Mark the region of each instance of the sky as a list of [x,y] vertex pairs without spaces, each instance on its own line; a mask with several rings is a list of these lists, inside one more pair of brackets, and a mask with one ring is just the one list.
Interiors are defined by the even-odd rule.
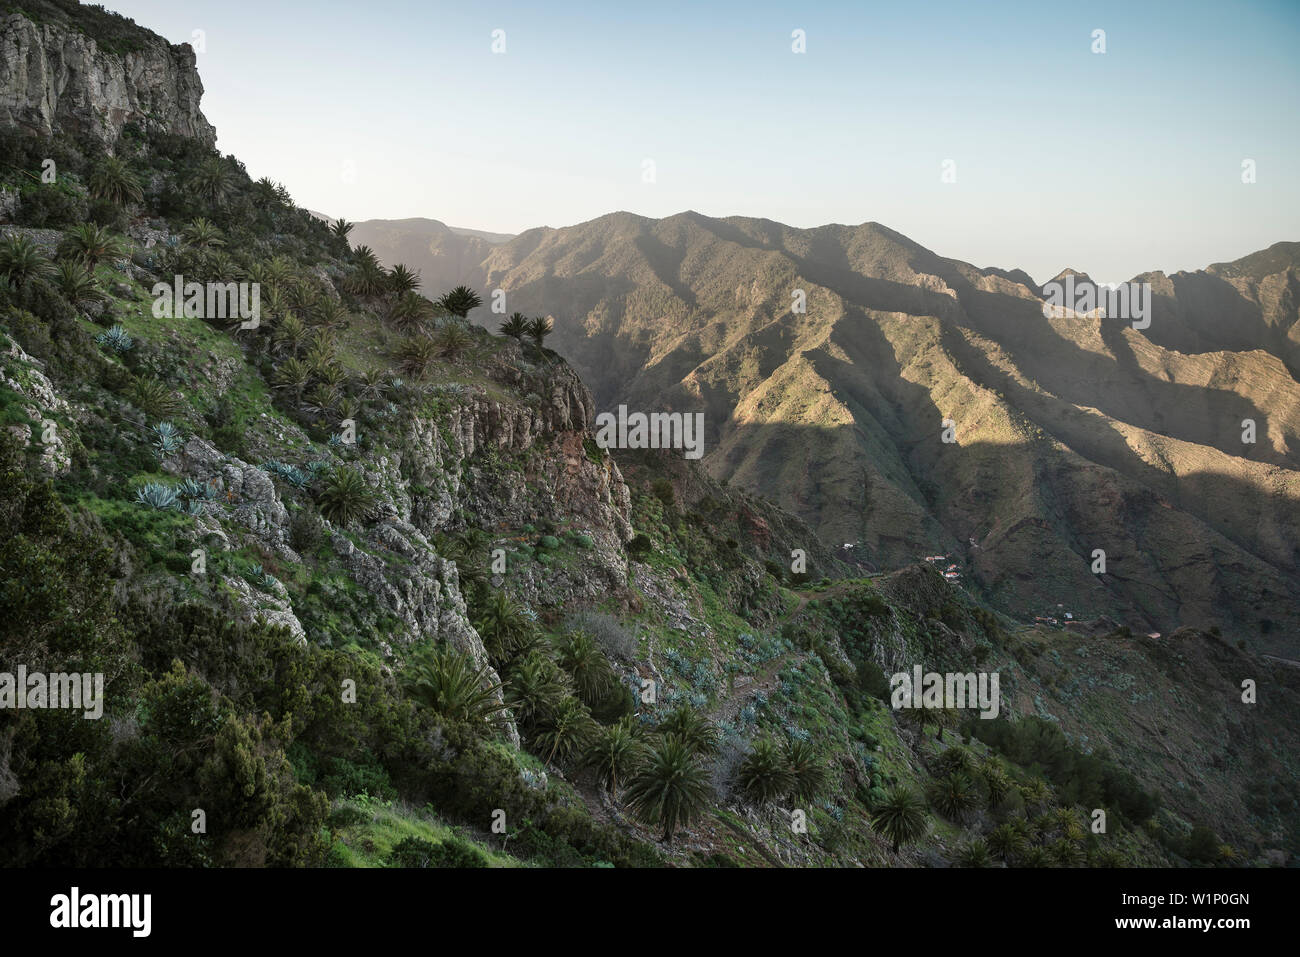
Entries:
[[[762,217],[799,227],[877,221],[946,256],[982,265],[1024,269],[1041,283],[1067,266],[1114,283],[1148,270],[1200,269],[1300,235],[1300,2],[935,3],[672,3],[529,3],[314,0],[106,0],[105,5],[176,42],[195,42],[204,86],[203,111],[218,130],[218,148],[243,160],[251,175],[283,182],[299,205],[346,219],[429,217],[457,226],[505,233],[579,223],[619,209],[657,218],[690,209],[708,215]],[[1245,161],[1253,161],[1254,183],[1243,182]],[[803,32],[805,52],[794,52],[796,29]]]

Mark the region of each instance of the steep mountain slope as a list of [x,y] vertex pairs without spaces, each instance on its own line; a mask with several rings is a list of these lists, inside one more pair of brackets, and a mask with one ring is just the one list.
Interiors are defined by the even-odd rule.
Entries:
[[[255,182],[203,139],[128,122],[109,153],[92,136],[3,127],[0,223],[0,725],[0,865],[376,865],[380,866],[809,865],[1067,866],[1284,864],[1300,845],[1300,755],[1293,726],[1300,690],[1294,668],[1195,628],[1152,642],[1098,618],[1083,634],[1007,621],[926,562],[862,578],[803,521],[670,451],[603,450],[594,439],[595,398],[557,351],[410,310],[403,275],[380,269],[270,181]],[[1002,677],[998,717],[896,706],[887,673],[919,668]],[[854,306],[841,329],[805,319],[803,364],[825,373],[831,348],[942,343],[941,321],[876,323]],[[84,672],[103,676],[102,714],[12,704],[12,675]],[[258,315],[174,307],[168,286],[176,275],[201,284],[257,284]],[[913,357],[900,377],[860,382],[863,401],[900,403],[878,434],[893,441],[931,373]],[[834,421],[840,397],[827,393],[785,409]],[[656,812],[663,787],[683,801],[679,819]],[[775,398],[791,404],[806,374],[799,365]],[[907,534],[905,496],[883,499]],[[57,182],[32,177],[46,156],[57,160]],[[654,275],[626,295],[662,296]],[[908,284],[878,292],[916,305]],[[1085,826],[1099,808],[1109,816],[1102,833]],[[779,322],[754,330],[783,344]],[[758,357],[752,375],[782,382]],[[849,333],[877,329],[864,346]]]
[[[775,500],[812,523],[828,541],[861,542],[871,561],[891,568],[936,550],[956,557],[971,581],[1022,619],[1067,607],[1076,617],[1111,613],[1143,631],[1215,625],[1273,650],[1296,652],[1300,627],[1300,387],[1291,371],[1297,325],[1297,244],[1287,244],[1194,274],[1148,275],[1155,297],[1151,326],[1140,332],[1122,319],[1062,312],[1045,318],[1040,291],[1026,275],[946,260],[879,224],[795,230],[770,221],[682,214],[658,222],[619,212],[566,230],[534,230],[492,250],[484,264],[486,287],[505,289],[510,309],[555,315],[557,343],[592,386],[599,405],[704,411],[711,470]],[[1091,572],[1096,548],[1106,552],[1106,574]],[[1242,442],[1245,419],[1255,422],[1255,443]],[[952,420],[955,442],[943,442],[943,420]],[[806,298],[806,312],[794,312],[798,289]]]

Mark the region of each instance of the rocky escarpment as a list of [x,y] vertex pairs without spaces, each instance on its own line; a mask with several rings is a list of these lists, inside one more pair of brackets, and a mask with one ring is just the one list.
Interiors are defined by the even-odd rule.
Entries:
[[188,44],[172,45],[160,36],[120,20],[130,30],[118,53],[107,49],[69,23],[45,22],[40,24],[14,13],[0,21],[0,126],[16,126],[45,135],[57,132],[88,136],[110,150],[127,123],[194,138],[210,146],[215,143],[216,131],[199,109],[203,88],[196,66],[195,52]]

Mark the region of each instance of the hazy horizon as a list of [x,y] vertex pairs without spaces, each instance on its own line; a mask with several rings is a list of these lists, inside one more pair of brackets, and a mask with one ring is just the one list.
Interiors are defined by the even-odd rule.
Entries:
[[[685,211],[773,220],[799,228],[878,221],[945,257],[1027,272],[1039,283],[1069,267],[1113,283],[1150,270],[1194,270],[1300,237],[1300,132],[1291,120],[1300,105],[1300,72],[1289,52],[1300,44],[1300,8],[1266,1],[1226,12],[1207,4],[1089,4],[1045,12],[1017,2],[979,10],[947,2],[905,11],[772,4],[618,10],[571,2],[541,14],[510,3],[472,9],[389,0],[357,8],[341,3],[260,5],[199,0],[182,10],[161,0],[116,0],[109,6],[178,43],[202,29],[203,110],[219,131],[218,147],[243,159],[252,174],[284,182],[298,204],[352,220],[426,218],[494,234],[573,225],[619,210],[659,219]],[[1242,183],[1242,162],[1255,162],[1256,183]],[[794,30],[804,30],[806,53],[792,52]],[[492,53],[495,30],[504,30],[505,53]],[[1098,29],[1105,31],[1105,53],[1093,53]],[[643,182],[646,161],[654,162],[654,182]]]

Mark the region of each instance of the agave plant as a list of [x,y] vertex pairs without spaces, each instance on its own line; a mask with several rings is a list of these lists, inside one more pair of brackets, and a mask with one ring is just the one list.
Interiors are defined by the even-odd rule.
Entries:
[[174,454],[182,448],[182,434],[171,422],[162,422],[153,428],[153,446],[157,455],[161,458]]
[[136,490],[136,502],[160,510],[175,509],[179,508],[179,499],[176,488],[159,483],[149,482]]
[[181,482],[177,488],[180,496],[187,499],[203,499],[208,497],[205,491],[210,487],[205,483],[201,483],[191,478],[186,477]]
[[126,353],[133,347],[134,341],[121,325],[115,325],[96,336],[96,342],[102,347],[109,348],[119,353]]

